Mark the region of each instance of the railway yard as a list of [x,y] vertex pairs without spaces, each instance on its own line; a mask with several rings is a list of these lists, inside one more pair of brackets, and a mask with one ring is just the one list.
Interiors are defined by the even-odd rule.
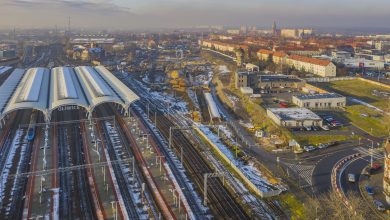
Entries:
[[[216,156],[212,152],[206,142],[194,131],[192,121],[181,114],[173,107],[152,95],[144,88],[141,82],[120,73],[115,74],[116,80],[109,77],[103,68],[61,68],[52,73],[59,81],[68,79],[57,95],[55,90],[58,85],[54,84],[54,91],[49,94],[40,94],[36,97],[37,103],[32,102],[31,98],[24,101],[32,108],[25,107],[13,109],[13,97],[5,107],[8,111],[3,116],[0,137],[0,167],[2,175],[0,181],[1,216],[5,219],[192,219],[282,219],[286,217],[280,206],[271,199],[262,199],[251,190]],[[47,100],[63,101],[60,96],[68,97],[65,104],[59,104],[48,111],[43,111],[37,107],[41,100],[45,100],[44,96],[50,96]],[[39,68],[35,73],[31,84],[45,86],[45,76],[40,77]],[[20,92],[25,92],[28,98],[33,89],[22,85],[16,85],[24,89],[16,89],[15,96]],[[90,79],[88,74],[95,76],[104,72],[103,81]],[[84,80],[80,85],[72,84],[72,76]],[[124,98],[125,90],[122,86],[137,95]],[[113,94],[108,100],[99,101],[100,95]],[[97,103],[90,107],[86,107],[79,103]],[[92,90],[85,85],[95,85],[98,89]],[[118,83],[117,88],[106,82]],[[79,94],[82,89],[85,100]],[[48,81],[48,89],[53,87]]]

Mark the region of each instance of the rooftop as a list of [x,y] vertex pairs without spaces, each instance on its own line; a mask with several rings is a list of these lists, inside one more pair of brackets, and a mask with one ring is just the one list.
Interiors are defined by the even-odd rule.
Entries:
[[6,72],[11,69],[13,68],[9,66],[0,66],[0,75]]
[[50,70],[46,68],[32,68],[27,70],[21,69],[15,69],[7,79],[0,87],[0,119],[11,112],[21,109],[35,109],[43,112],[46,120],[50,120],[51,112],[62,106],[71,106],[71,105],[83,107],[88,113],[92,113],[95,107],[103,103],[116,103],[121,105],[127,111],[130,104],[138,99],[138,96],[135,94],[109,71],[103,66],[94,67],[84,66],[74,68],[66,67],[57,67]]
[[332,62],[328,60],[319,59],[303,56],[292,54],[294,55],[290,55],[288,59],[294,60],[302,62],[314,64],[314,65],[327,66]]
[[302,80],[296,77],[289,76],[285,75],[260,75],[259,77],[259,81],[264,82],[287,82],[285,81],[292,82],[301,82]]
[[257,53],[266,54],[273,54],[273,51],[264,49],[261,49],[257,51]]
[[310,94],[298,95],[294,95],[299,99],[303,100],[314,99],[323,99],[336,98],[340,98],[345,97],[336,93],[321,93],[319,94]]
[[305,108],[269,108],[266,110],[268,110],[278,117],[279,119],[284,120],[322,120],[320,117],[310,110]]

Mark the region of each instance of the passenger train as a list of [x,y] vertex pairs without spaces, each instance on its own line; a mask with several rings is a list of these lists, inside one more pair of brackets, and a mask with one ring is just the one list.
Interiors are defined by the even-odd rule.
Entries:
[[33,141],[35,137],[35,128],[37,120],[37,111],[35,110],[34,109],[31,115],[28,129],[27,136],[27,140],[29,141]]

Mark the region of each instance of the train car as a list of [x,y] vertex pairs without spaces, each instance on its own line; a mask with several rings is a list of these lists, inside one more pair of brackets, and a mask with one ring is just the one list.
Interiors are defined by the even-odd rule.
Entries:
[[31,115],[28,129],[27,136],[27,140],[29,141],[33,141],[35,137],[35,128],[37,120],[37,113],[34,109]]
[[216,104],[211,94],[205,91],[204,96],[207,103],[210,116],[211,120],[215,122],[220,122],[221,118],[221,116],[218,109]]

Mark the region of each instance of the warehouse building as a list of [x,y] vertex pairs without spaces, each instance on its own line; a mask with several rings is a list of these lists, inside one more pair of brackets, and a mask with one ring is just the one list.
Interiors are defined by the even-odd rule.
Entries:
[[300,90],[305,85],[305,81],[295,76],[291,75],[262,75],[258,72],[236,72],[235,81],[235,85],[237,89],[244,87],[249,87],[253,89],[260,89],[268,93],[278,92],[280,90],[287,89]]
[[323,93],[321,94],[312,94],[298,95],[294,95],[292,98],[292,102],[296,105],[300,107],[306,108],[317,109],[326,109],[337,108],[341,108],[346,106],[346,97],[343,96],[335,93]]
[[310,110],[306,108],[268,108],[267,111],[267,116],[274,121],[277,125],[290,128],[301,127],[322,126],[323,121],[320,117]]

